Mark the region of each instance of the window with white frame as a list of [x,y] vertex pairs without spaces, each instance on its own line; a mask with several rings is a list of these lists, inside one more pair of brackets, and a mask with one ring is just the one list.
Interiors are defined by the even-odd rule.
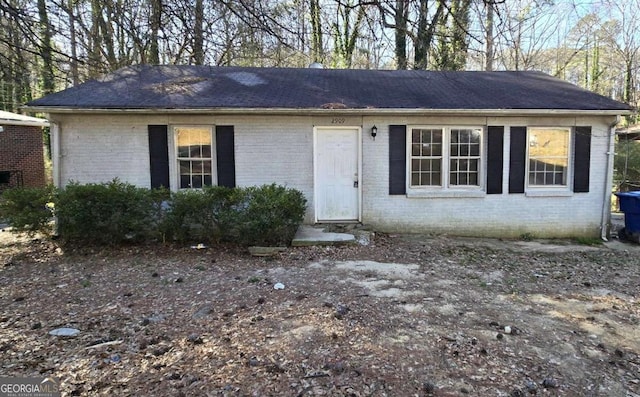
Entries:
[[568,169],[570,150],[570,128],[546,128],[530,127],[528,130],[528,186],[533,187],[566,187],[568,178]]
[[187,126],[179,126],[174,128],[177,151],[177,155],[179,184],[179,189],[200,188],[213,185],[212,160],[212,129],[209,127]]
[[482,138],[482,128],[456,127],[412,127],[410,137],[410,174],[409,183],[411,188],[427,188],[431,187],[442,188],[479,188],[481,184]]

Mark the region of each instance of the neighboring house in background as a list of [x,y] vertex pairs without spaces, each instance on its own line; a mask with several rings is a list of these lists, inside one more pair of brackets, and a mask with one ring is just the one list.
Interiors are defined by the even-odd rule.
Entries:
[[113,177],[143,187],[167,186],[173,191],[210,185],[241,186],[277,183],[301,190],[309,200],[307,223],[360,222],[382,231],[428,232],[467,235],[516,237],[526,233],[549,237],[605,235],[609,224],[614,134],[614,128],[621,114],[630,114],[631,107],[539,72],[462,72],[252,68],[195,66],[138,66],[124,68],[102,78],[27,103],[28,109],[50,114],[55,184],[63,186],[72,180],[82,183],[110,181]]
[[40,187],[45,186],[45,175],[42,128],[50,126],[47,120],[17,114],[4,111],[0,111],[0,192],[8,188],[23,186],[28,187]]
[[620,128],[616,130],[616,132],[621,140],[640,140],[640,124],[637,124],[623,128]]

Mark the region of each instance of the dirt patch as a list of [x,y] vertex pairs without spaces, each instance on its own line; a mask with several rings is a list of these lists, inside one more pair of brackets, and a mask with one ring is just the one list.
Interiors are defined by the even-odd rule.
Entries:
[[[202,250],[171,246],[63,250],[48,240],[11,236],[0,232],[0,373],[4,376],[52,375],[60,379],[65,395],[248,396],[252,395],[333,396],[495,395],[500,396],[548,395],[559,396],[634,396],[640,394],[640,322],[638,246],[588,247],[562,242],[524,242],[403,235],[377,235],[368,246],[292,248],[273,258],[254,258],[241,249],[223,246]],[[47,333],[62,326],[81,330],[77,337],[55,337]],[[276,283],[284,284],[284,289],[273,289]]]

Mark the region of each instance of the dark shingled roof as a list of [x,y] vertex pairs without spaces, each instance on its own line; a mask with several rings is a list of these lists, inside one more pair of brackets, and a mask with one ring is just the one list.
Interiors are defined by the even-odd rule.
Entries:
[[356,70],[187,66],[155,66],[142,65],[123,68],[98,80],[93,80],[30,102],[28,107],[95,109],[213,109],[217,108],[298,109],[364,109],[501,110],[604,110],[629,111],[630,106],[583,89],[564,81],[539,72],[457,72],[402,70]]

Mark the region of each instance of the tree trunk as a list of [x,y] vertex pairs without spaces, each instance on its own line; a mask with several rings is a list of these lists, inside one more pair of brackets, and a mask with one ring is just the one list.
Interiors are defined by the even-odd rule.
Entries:
[[633,100],[633,58],[629,58],[625,60],[625,76],[624,95],[623,100],[625,103],[632,104]]
[[494,39],[493,35],[494,21],[494,12],[493,3],[489,2],[485,3],[487,8],[486,31],[486,36],[485,40],[486,44],[486,48],[485,71],[493,71],[494,55]]
[[397,65],[397,69],[402,70],[407,69],[407,48],[406,44],[407,30],[408,8],[408,0],[396,0],[395,15],[395,53]]
[[454,0],[451,10],[452,10],[453,23],[452,30],[453,35],[451,45],[451,57],[452,61],[450,66],[452,70],[465,70],[468,47],[468,43],[469,15],[471,0]]
[[441,20],[445,9],[445,5],[443,1],[439,1],[437,9],[430,22],[427,20],[428,6],[428,0],[420,0],[420,14],[418,22],[418,29],[415,42],[414,67],[416,69],[428,69],[429,65],[429,56],[435,35],[435,31],[439,21]]
[[430,45],[429,42],[427,28],[428,28],[427,15],[428,10],[427,7],[428,0],[420,0],[420,4],[417,31],[415,43],[414,64],[414,69],[427,69],[428,63],[428,50]]
[[79,74],[78,66],[77,49],[77,43],[75,23],[74,6],[74,0],[68,0],[67,9],[69,24],[70,49],[71,51],[70,68],[73,86],[78,85],[80,81]]
[[49,94],[55,91],[52,53],[51,36],[51,32],[45,0],[38,0],[37,3],[38,11],[40,22],[40,32],[41,36],[40,41],[40,53],[43,63],[41,71],[42,79],[42,86],[43,94]]
[[193,58],[196,65],[204,65],[204,11],[203,0],[196,0],[195,5],[194,31],[193,46]]
[[102,57],[101,52],[101,47],[102,41],[100,33],[100,20],[102,12],[102,7],[99,0],[91,0],[91,25],[89,41],[90,39],[90,51],[88,55],[89,61],[89,77],[94,78],[99,76],[101,72]]
[[[108,70],[112,71],[118,68],[118,60],[115,53],[114,39],[115,35],[112,27],[111,20],[106,20],[103,14],[101,14],[99,19],[100,27],[100,33],[103,39],[103,43],[105,47],[106,57],[106,61],[108,66]],[[116,14],[113,11],[113,6],[112,1],[104,1],[105,14],[110,18]]]
[[322,30],[320,7],[319,0],[310,0],[310,13],[312,32],[312,62],[317,63],[323,63],[323,55]]
[[159,45],[159,31],[161,26],[162,10],[162,0],[151,0],[150,31],[150,35],[151,33],[150,41],[148,61],[150,64],[155,65],[160,64]]

